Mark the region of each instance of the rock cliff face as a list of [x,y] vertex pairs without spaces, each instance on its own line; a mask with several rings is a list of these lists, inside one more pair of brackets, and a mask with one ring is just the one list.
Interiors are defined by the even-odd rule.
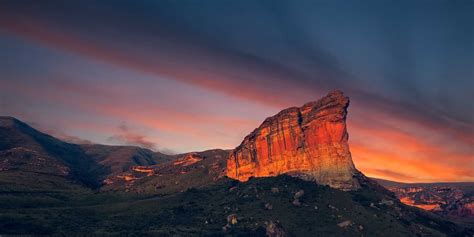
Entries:
[[359,184],[355,176],[359,174],[353,163],[348,144],[348,136],[345,123],[349,98],[344,96],[341,91],[334,91],[317,101],[308,103],[300,107],[294,107],[283,110],[276,115],[268,118],[256,129],[246,137],[240,145],[232,151],[227,163],[227,176],[241,181],[246,181],[251,177],[277,176],[284,173],[315,181],[320,184],[326,184],[332,187],[345,190],[359,189]]

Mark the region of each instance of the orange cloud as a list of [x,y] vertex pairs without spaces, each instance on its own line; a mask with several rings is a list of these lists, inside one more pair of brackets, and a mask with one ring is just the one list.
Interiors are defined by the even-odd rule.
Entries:
[[[359,100],[361,107],[350,107],[349,126],[351,149],[357,167],[370,176],[408,182],[418,181],[474,181],[474,143],[472,126],[452,123],[432,114],[424,114],[413,107],[397,106],[397,101],[390,101],[383,98],[366,98],[360,94],[355,93],[353,100]],[[1,11],[0,18],[0,28],[13,35],[48,46],[109,63],[116,66],[167,78],[241,99],[258,102],[270,107],[281,108],[298,103],[309,95],[316,99],[325,88],[314,89],[296,81],[289,82],[294,75],[287,71],[270,66],[257,69],[248,67],[235,58],[229,60],[197,47],[185,46],[179,48],[168,42],[169,49],[162,48],[161,55],[150,56],[133,54],[122,48],[114,48],[102,43],[55,29],[40,20],[14,16]],[[203,114],[194,114],[148,104],[149,111],[141,111],[133,109],[135,101],[119,105],[82,97],[79,101],[69,95],[40,91],[30,85],[22,85],[15,82],[1,82],[6,87],[14,87],[28,96],[66,105],[98,115],[110,118],[119,118],[125,121],[140,125],[151,130],[157,130],[174,134],[183,134],[196,140],[206,142],[210,146],[218,146],[223,144],[214,144],[220,138],[212,138],[206,130],[197,126],[203,124],[234,132],[240,129],[245,129],[258,126],[258,121],[239,119],[223,116],[207,116]],[[54,84],[64,90],[93,95],[98,94],[113,98],[118,96],[113,91],[83,86],[78,84],[60,82]],[[91,124],[74,124],[70,126],[76,126],[91,130]],[[199,59],[188,56],[187,51],[200,55]],[[106,131],[111,132],[111,128],[96,127],[97,131]],[[236,72],[232,65],[245,69],[240,72]],[[158,114],[167,114],[159,118]]]
[[[253,121],[223,116],[210,116],[203,114],[186,113],[179,110],[173,110],[155,105],[148,105],[142,101],[131,101],[127,103],[119,103],[104,101],[97,100],[97,98],[76,98],[72,92],[67,90],[63,91],[64,85],[57,89],[54,85],[43,90],[34,85],[29,84],[14,80],[9,82],[0,81],[0,85],[3,90],[13,91],[17,91],[23,95],[37,101],[46,101],[58,105],[62,104],[66,107],[72,108],[76,111],[81,111],[98,116],[117,119],[138,125],[151,131],[156,131],[165,132],[171,134],[179,134],[184,135],[195,141],[208,142],[208,143],[220,140],[211,136],[208,130],[199,128],[199,126],[205,124],[216,127],[235,129],[241,127],[249,127],[256,126]],[[75,122],[70,124],[71,127],[111,134],[116,132],[115,128],[109,126],[99,126],[94,124],[81,122]],[[83,91],[88,90],[93,91],[98,94],[106,94],[116,97],[121,97],[106,90],[88,89],[81,85],[72,83],[73,88]],[[138,103],[147,108],[151,108],[146,110],[138,109],[134,109]]]
[[[251,67],[252,63],[244,62],[241,58],[228,55],[222,56],[212,50],[183,43],[178,46],[174,43],[161,42],[169,47],[160,48],[160,54],[152,55],[146,55],[128,51],[124,48],[113,48],[95,39],[88,39],[69,32],[61,32],[49,23],[44,22],[40,19],[30,19],[26,16],[18,17],[18,15],[13,16],[7,12],[0,12],[0,29],[13,35],[51,47],[70,52],[121,67],[186,83],[195,86],[223,93],[238,98],[260,103],[279,108],[283,105],[288,106],[306,96],[317,93],[321,95],[324,88],[316,89],[303,84],[297,80],[290,80],[298,75],[294,72],[263,63],[260,67]],[[191,55],[199,55],[199,58],[190,57],[190,52],[194,52]],[[242,68],[241,72],[235,73],[235,68]],[[254,64],[262,64],[255,61]],[[284,89],[285,93],[279,93]],[[274,94],[279,96],[268,96]]]
[[408,133],[388,127],[370,127],[366,125],[354,123],[350,127],[351,134],[356,134],[356,139],[350,138],[350,147],[352,155],[357,167],[367,175],[379,178],[407,182],[464,181],[470,181],[474,180],[474,162],[472,150],[468,147],[456,151],[456,147],[450,147],[449,142],[444,140],[445,144],[440,144],[424,137],[420,137],[416,132]]
[[[470,181],[474,180],[474,174],[472,174],[472,167],[458,167],[445,165],[434,161],[422,161],[403,156],[398,154],[375,149],[355,143],[351,143],[351,151],[357,167],[368,176],[406,182],[422,182],[459,181]],[[388,170],[392,172],[385,173],[379,172],[382,170]]]

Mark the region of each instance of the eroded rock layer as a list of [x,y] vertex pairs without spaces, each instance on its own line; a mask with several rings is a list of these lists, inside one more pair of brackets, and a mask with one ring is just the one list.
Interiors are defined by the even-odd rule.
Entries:
[[292,107],[284,110],[272,117],[267,118],[261,125],[245,138],[243,142],[232,152],[227,162],[227,176],[241,181],[245,181],[252,177],[276,176],[284,173],[301,177],[307,180],[313,180],[321,184],[326,184],[332,187],[347,190],[357,189],[360,185],[355,177],[358,173],[354,166],[348,146],[348,135],[345,122],[350,98],[344,96],[341,91],[334,91],[317,101],[308,103],[300,107]]

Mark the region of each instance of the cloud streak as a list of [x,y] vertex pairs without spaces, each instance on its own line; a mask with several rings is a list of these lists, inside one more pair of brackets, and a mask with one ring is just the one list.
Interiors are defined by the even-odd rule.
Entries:
[[[351,3],[346,7],[335,4],[319,5],[311,1],[294,4],[287,1],[277,1],[273,4],[243,2],[231,7],[212,1],[199,4],[162,1],[156,4],[141,2],[132,7],[120,3],[109,5],[105,2],[89,7],[81,2],[70,5],[54,1],[49,6],[32,2],[28,6],[11,1],[0,12],[0,34],[48,52],[64,55],[65,63],[75,69],[77,58],[88,62],[102,72],[99,77],[85,81],[82,69],[66,70],[41,60],[45,55],[30,55],[39,62],[29,61],[1,69],[12,72],[13,78],[0,78],[2,100],[11,101],[12,105],[6,104],[2,112],[39,118],[48,123],[48,118],[55,121],[68,118],[75,121],[68,126],[75,136],[86,134],[100,142],[131,144],[150,147],[161,139],[169,143],[181,143],[184,147],[229,148],[237,145],[245,134],[255,127],[267,116],[289,106],[296,106],[320,97],[332,89],[341,89],[352,99],[348,120],[352,153],[358,167],[369,175],[403,181],[437,181],[474,180],[467,171],[474,169],[472,162],[474,142],[473,111],[466,102],[474,99],[466,91],[473,76],[472,56],[459,51],[472,49],[472,44],[466,44],[473,36],[462,19],[474,4],[450,7],[445,16],[445,5],[435,2],[429,9],[401,1],[399,6],[384,6],[368,0],[367,5]],[[29,62],[38,67],[49,67],[28,79],[20,73]],[[405,18],[401,19],[395,9],[409,9]],[[40,112],[39,105],[33,108],[31,104],[49,104],[44,109],[50,116]],[[462,31],[467,42],[453,42],[459,35]],[[153,138],[137,133],[134,128],[152,133]],[[73,115],[93,114],[81,121]],[[419,16],[418,11],[426,12],[429,22]],[[112,124],[127,123],[118,131]],[[396,26],[397,37],[387,31]],[[143,75],[152,80],[139,80],[134,77]],[[452,63],[439,63],[446,56]],[[242,10],[236,16],[232,10],[236,7]],[[125,79],[100,78],[104,76],[114,78],[117,74]],[[21,58],[21,53],[13,54],[9,58]],[[445,78],[439,77],[442,68]],[[167,84],[167,89],[156,88]],[[116,70],[124,73],[107,73]],[[183,109],[182,104],[192,105]],[[453,77],[460,81],[450,82]],[[417,41],[420,37],[429,40]],[[399,167],[408,167],[400,172]]]

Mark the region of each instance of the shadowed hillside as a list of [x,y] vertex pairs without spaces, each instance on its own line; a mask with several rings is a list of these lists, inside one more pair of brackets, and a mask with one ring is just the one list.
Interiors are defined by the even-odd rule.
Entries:
[[166,155],[141,148],[128,146],[84,145],[71,144],[42,133],[11,117],[0,117],[0,218],[0,234],[93,235],[234,236],[472,236],[474,232],[471,224],[452,221],[417,208],[405,205],[391,192],[355,169],[349,150],[345,121],[349,100],[339,92],[333,92],[319,101],[311,102],[296,110],[291,108],[265,120],[263,124],[244,139],[243,143],[232,151],[218,149],[174,155]]

